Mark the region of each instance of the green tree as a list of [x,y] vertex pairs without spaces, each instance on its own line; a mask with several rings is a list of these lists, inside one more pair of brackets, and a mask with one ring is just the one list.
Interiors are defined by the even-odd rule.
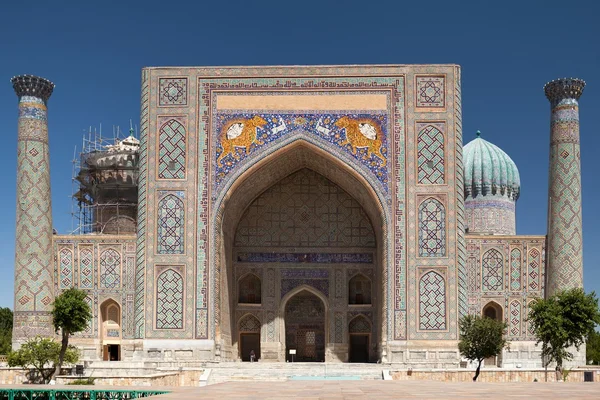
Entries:
[[68,347],[69,336],[86,329],[92,317],[91,309],[86,301],[87,294],[83,291],[75,288],[70,288],[61,293],[54,301],[52,311],[53,322],[56,334],[60,332],[61,336],[61,347],[54,374],[58,375],[63,364]]
[[458,346],[460,353],[466,358],[471,361],[477,361],[478,363],[475,375],[472,381],[476,381],[480,373],[480,369],[482,361],[487,358],[496,356],[501,353],[506,344],[503,334],[507,327],[506,323],[489,318],[470,315],[468,315],[461,318],[459,323],[460,333],[460,340]]
[[586,342],[586,363],[591,364],[600,365],[600,333],[593,329],[587,337]]
[[12,335],[13,321],[13,312],[8,308],[0,308],[0,355],[4,355],[8,354],[11,350]]
[[563,362],[573,360],[573,354],[567,349],[574,346],[578,350],[588,336],[600,322],[600,312],[598,308],[598,300],[594,292],[587,294],[580,288],[575,288],[562,291],[547,299],[539,299],[535,301],[530,310],[528,318],[531,328],[537,339],[537,343],[542,343],[542,355],[545,361],[545,369],[551,361],[556,363],[556,379],[561,381],[563,374]]
[[[50,338],[35,337],[22,344],[18,351],[10,352],[8,356],[8,363],[10,367],[17,367],[30,368],[34,369],[35,373],[29,376],[30,381],[38,383],[48,383],[54,374],[56,365],[57,365],[61,351],[61,345]],[[79,353],[75,347],[69,346],[64,353],[63,360],[68,363],[72,364],[78,361]]]

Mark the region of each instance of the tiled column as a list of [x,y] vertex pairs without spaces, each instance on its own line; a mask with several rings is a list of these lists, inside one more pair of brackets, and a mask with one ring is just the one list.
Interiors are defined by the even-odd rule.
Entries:
[[569,78],[553,80],[544,86],[545,93],[551,104],[551,124],[548,223],[548,242],[547,279],[546,295],[550,296],[558,291],[575,287],[583,287],[582,238],[581,183],[578,100],[582,93],[585,85],[584,80]]
[[15,288],[13,344],[18,344],[35,335],[51,336],[53,332],[50,314],[53,298],[52,224],[47,115],[46,105],[55,85],[46,79],[25,75],[12,78],[12,83],[19,100],[17,175]]

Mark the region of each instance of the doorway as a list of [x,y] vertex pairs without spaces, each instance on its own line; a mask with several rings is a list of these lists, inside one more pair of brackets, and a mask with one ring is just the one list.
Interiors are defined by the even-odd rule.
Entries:
[[365,363],[369,362],[369,334],[350,334],[350,341],[349,362],[356,363]]
[[247,362],[251,361],[251,353],[254,352],[254,361],[260,360],[260,333],[240,333],[240,354],[241,360]]
[[[325,361],[325,307],[321,299],[307,290],[302,290],[287,301],[285,308],[286,358],[288,361],[301,362],[321,362]],[[289,350],[296,350],[293,360]]]
[[120,361],[120,345],[113,344],[103,345],[103,360],[106,361]]

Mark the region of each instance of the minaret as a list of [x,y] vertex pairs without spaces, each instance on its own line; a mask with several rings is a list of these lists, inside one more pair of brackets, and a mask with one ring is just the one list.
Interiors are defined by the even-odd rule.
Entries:
[[546,296],[550,296],[560,290],[583,286],[581,186],[578,100],[582,93],[585,85],[583,80],[571,78],[562,78],[547,83],[544,88],[545,94],[551,104],[551,125],[549,183],[547,263],[546,276]]
[[50,314],[53,298],[52,225],[47,114],[47,102],[54,88],[54,84],[46,79],[34,76],[25,75],[13,77],[11,81],[19,100],[17,176],[16,223],[15,290],[13,344],[18,344],[35,335],[53,336],[52,322]]

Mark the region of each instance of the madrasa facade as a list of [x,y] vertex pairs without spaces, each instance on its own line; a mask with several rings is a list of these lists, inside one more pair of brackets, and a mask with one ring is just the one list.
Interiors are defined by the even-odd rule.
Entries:
[[53,231],[51,208],[47,108],[55,84],[28,74],[11,79],[19,101],[14,346],[35,335],[54,335],[50,313],[54,297],[71,286],[85,290],[94,316],[87,329],[72,338],[86,360],[226,361],[249,360],[251,351],[259,361],[378,362],[424,367],[458,367],[459,318],[470,313],[505,321],[510,348],[488,363],[506,367],[541,367],[540,352],[526,317],[533,301],[565,289],[583,286],[578,100],[586,83],[573,78],[552,81],[543,88],[550,103],[548,233],[535,236],[517,235],[515,214],[521,186],[517,166],[505,152],[478,135],[463,146],[460,67],[456,65],[385,65],[371,66],[253,67],[159,67],[142,69],[140,134],[83,149],[75,180],[79,188],[74,195],[83,222],[76,233],[65,235]]

